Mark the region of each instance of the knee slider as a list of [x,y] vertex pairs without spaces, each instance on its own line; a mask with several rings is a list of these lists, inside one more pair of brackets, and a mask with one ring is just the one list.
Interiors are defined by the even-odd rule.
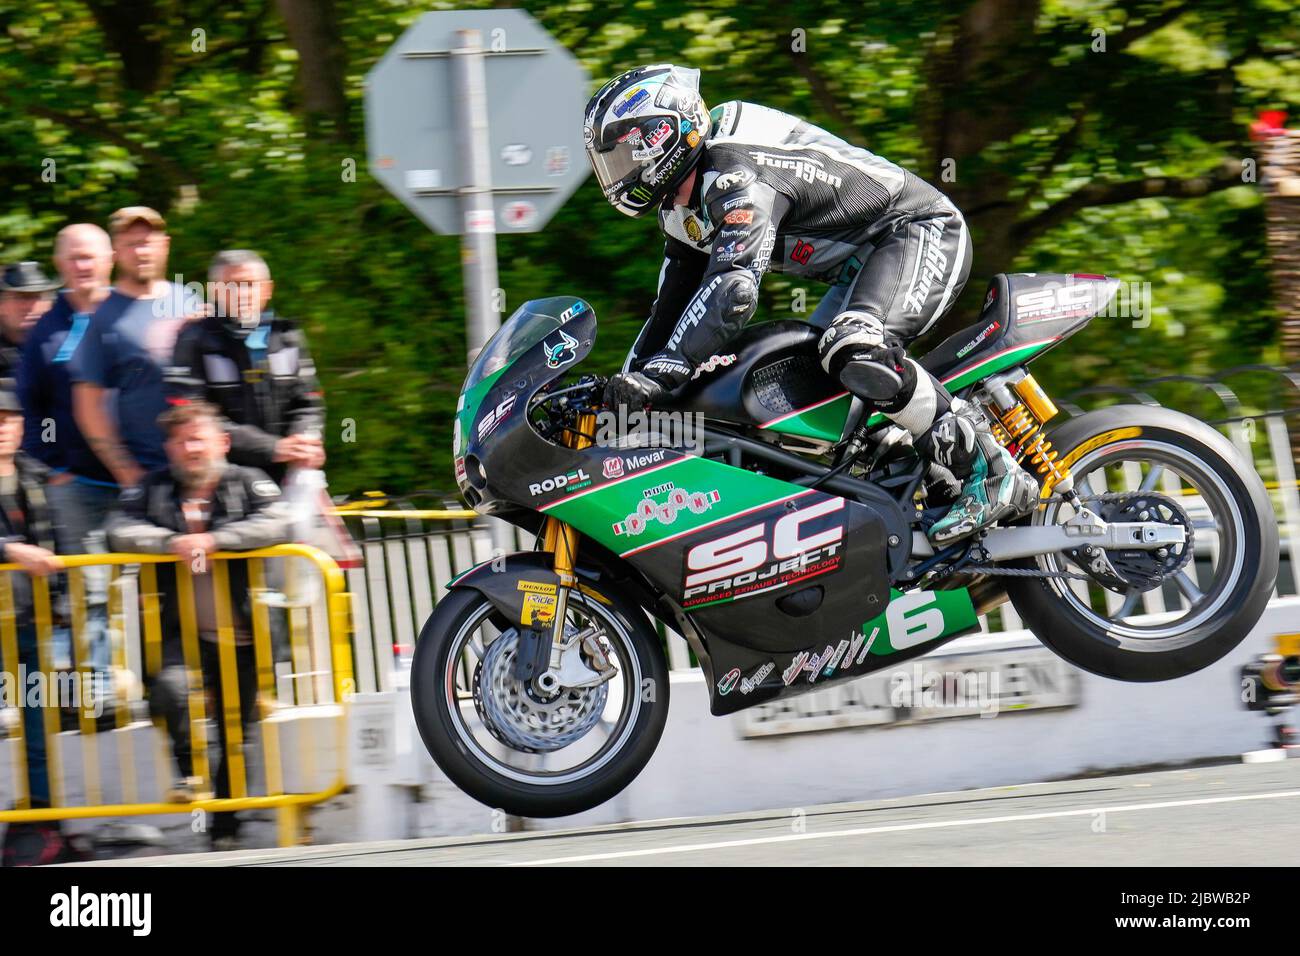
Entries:
[[736,271],[726,275],[720,292],[720,303],[729,325],[738,318],[738,324],[742,325],[752,316],[757,304],[757,286],[751,274],[747,271]]
[[837,377],[840,370],[850,357],[856,354],[882,348],[886,343],[886,335],[882,320],[874,314],[856,310],[841,313],[833,320],[819,341],[818,347],[823,367],[831,375]]

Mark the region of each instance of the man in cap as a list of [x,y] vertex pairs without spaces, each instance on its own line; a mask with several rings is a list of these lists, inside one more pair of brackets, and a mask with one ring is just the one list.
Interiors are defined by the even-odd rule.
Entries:
[[163,385],[164,369],[170,364],[177,336],[186,316],[184,289],[164,279],[170,243],[162,215],[147,206],[121,208],[110,217],[109,226],[118,273],[112,292],[96,311],[70,362],[75,420],[95,454],[122,488],[136,484],[146,472],[165,465],[164,440],[156,421],[166,407]]
[[53,301],[52,291],[58,286],[45,276],[36,262],[24,261],[6,267],[0,275],[0,379],[16,379],[21,358],[21,346],[28,333]]

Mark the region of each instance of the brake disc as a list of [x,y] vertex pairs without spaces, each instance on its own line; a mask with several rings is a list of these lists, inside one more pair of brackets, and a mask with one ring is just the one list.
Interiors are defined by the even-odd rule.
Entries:
[[604,710],[608,695],[608,683],[582,688],[561,687],[553,694],[544,694],[537,689],[533,681],[522,681],[514,676],[514,664],[518,648],[518,632],[510,629],[489,645],[475,670],[473,688],[474,702],[480,718],[491,734],[512,749],[532,753],[546,753],[559,750],[579,740],[598,722]]

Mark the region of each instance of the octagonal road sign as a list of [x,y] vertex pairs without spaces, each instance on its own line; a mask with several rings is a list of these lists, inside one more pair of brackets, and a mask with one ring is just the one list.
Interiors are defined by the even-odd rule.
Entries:
[[[445,235],[469,232],[530,232],[540,230],[591,170],[583,152],[582,111],[589,93],[589,78],[574,57],[525,12],[512,9],[427,12],[397,40],[366,78],[366,116],[369,168],[373,175],[432,229]],[[471,180],[458,139],[467,134],[459,122],[452,60],[462,30],[479,30],[484,60],[493,221],[465,209],[461,192]]]

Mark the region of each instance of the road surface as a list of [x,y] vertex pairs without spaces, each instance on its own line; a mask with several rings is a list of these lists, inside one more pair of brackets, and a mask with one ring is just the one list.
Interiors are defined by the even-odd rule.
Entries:
[[[1275,763],[1234,764],[905,797],[859,803],[772,809],[724,816],[637,822],[603,827],[419,839],[390,842],[163,856],[116,861],[116,865],[308,866],[534,866],[581,865],[691,866],[702,865],[1243,865],[1253,861],[1285,866],[1300,864],[1300,759]],[[1249,846],[1268,847],[1268,854],[1242,853]]]

